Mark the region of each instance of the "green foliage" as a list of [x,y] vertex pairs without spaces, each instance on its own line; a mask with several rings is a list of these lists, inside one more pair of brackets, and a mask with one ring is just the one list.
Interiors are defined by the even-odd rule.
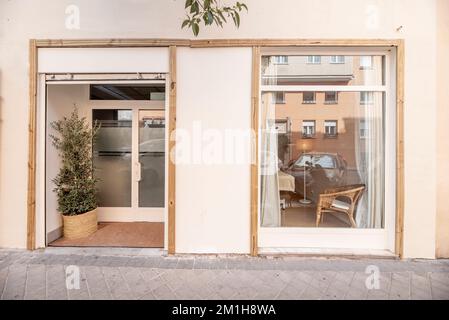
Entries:
[[182,28],[187,27],[191,28],[194,35],[197,36],[200,30],[200,23],[204,23],[205,26],[209,26],[214,23],[218,26],[223,27],[223,23],[227,23],[227,19],[232,19],[237,29],[240,25],[240,12],[244,9],[248,11],[247,5],[238,1],[232,6],[221,5],[221,0],[186,0],[185,5],[187,18],[182,22]]
[[97,207],[97,189],[96,185],[97,181],[93,176],[92,145],[99,128],[97,122],[92,129],[88,124],[85,118],[80,118],[76,106],[70,116],[51,123],[51,127],[56,131],[57,135],[50,135],[53,144],[59,153],[61,163],[61,167],[57,176],[52,180],[55,185],[54,192],[56,192],[58,199],[58,211],[64,215],[78,215],[92,210]]

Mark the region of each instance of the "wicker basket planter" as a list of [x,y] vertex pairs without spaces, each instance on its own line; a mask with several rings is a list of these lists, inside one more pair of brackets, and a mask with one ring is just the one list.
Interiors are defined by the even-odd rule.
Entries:
[[87,237],[97,231],[98,225],[97,215],[97,211],[95,208],[94,210],[78,215],[69,216],[63,215],[63,234],[66,239],[75,239]]

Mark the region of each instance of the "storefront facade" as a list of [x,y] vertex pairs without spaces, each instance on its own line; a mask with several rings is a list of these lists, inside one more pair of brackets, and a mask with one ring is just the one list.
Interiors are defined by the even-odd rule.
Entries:
[[[109,119],[107,114],[121,114],[122,119],[114,119],[129,138],[125,144],[131,160],[126,160],[128,185],[117,191],[104,187],[105,199],[116,199],[119,204],[104,200],[102,218],[106,221],[152,221],[164,223],[164,248],[170,253],[205,253],[268,254],[272,253],[353,254],[428,258],[445,257],[448,214],[442,203],[447,182],[438,173],[445,168],[444,130],[437,134],[445,94],[444,57],[437,54],[447,49],[447,24],[433,22],[448,19],[444,1],[433,1],[410,8],[404,0],[385,4],[349,1],[360,17],[353,20],[358,29],[343,23],[344,10],[332,8],[324,1],[311,5],[289,1],[288,5],[310,12],[304,20],[288,23],[271,17],[271,27],[261,34],[260,2],[248,1],[255,11],[248,15],[248,26],[235,31],[203,35],[204,39],[191,40],[182,30],[165,31],[158,36],[140,31],[130,40],[131,31],[92,32],[92,27],[71,32],[62,28],[2,36],[2,108],[4,112],[2,134],[1,216],[0,246],[32,249],[45,247],[60,227],[51,194],[51,178],[56,159],[48,143],[48,121],[62,115],[61,106],[76,104],[89,121]],[[161,195],[148,201],[142,181],[142,169],[134,166],[143,152],[142,132],[151,130],[154,135],[156,127],[165,129],[157,132],[161,144],[150,154],[165,153],[165,158],[148,160],[153,164],[157,162],[163,178],[156,188]],[[154,101],[97,101],[91,94],[95,86],[146,86],[155,88]],[[333,193],[336,201],[347,190],[357,198],[357,208],[345,207],[345,203],[331,213],[323,203],[323,217],[318,215],[317,207],[330,187],[347,188]],[[146,4],[140,6],[177,13],[183,5]],[[341,17],[335,18],[331,27],[317,24],[319,13],[330,17],[340,11]],[[22,119],[28,118],[29,131],[12,124],[19,111]],[[419,13],[426,22],[418,30],[413,18]],[[226,144],[230,128],[239,143]],[[142,28],[159,26],[156,20],[150,23],[138,20]],[[13,46],[26,52],[15,58],[9,48]],[[317,183],[320,172],[317,168],[328,174],[324,183]],[[13,133],[22,143],[13,146],[8,139]],[[6,5],[5,16],[22,6]],[[123,21],[136,12],[116,7],[124,12]],[[16,91],[29,87],[29,99]],[[122,159],[106,168],[116,168],[124,163]],[[16,69],[13,60],[18,59],[25,65]],[[87,25],[95,13],[85,12]],[[19,110],[12,108],[13,102],[25,106]],[[342,213],[348,220],[336,219],[337,213]],[[421,56],[430,57],[423,66]],[[5,189],[9,182],[17,187]],[[299,195],[299,199],[291,199],[292,194]],[[418,93],[428,92],[425,98]]]

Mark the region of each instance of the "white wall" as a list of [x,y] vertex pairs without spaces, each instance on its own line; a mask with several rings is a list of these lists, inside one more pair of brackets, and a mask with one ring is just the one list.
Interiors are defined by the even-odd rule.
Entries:
[[447,124],[449,117],[449,110],[448,106],[449,96],[449,22],[448,14],[449,10],[449,1],[445,0],[438,0],[438,14],[437,18],[438,30],[438,48],[437,55],[438,67],[437,82],[443,84],[437,88],[438,109],[437,124],[437,135],[438,139],[437,150],[437,219],[436,223],[437,225],[436,253],[438,258],[449,258],[449,208],[447,205],[447,197],[449,193],[449,185],[448,181],[449,173],[449,127]]
[[[337,0],[300,1],[296,0],[245,0],[251,12],[242,15],[242,25],[238,31],[231,24],[222,28],[202,28],[200,38],[404,38],[406,43],[405,104],[405,218],[404,243],[405,257],[435,257],[436,175],[436,161],[434,156],[436,149],[436,88],[443,88],[448,85],[436,81],[436,51],[436,0]],[[125,1],[121,0],[14,0],[16,1],[0,1],[0,246],[24,248],[26,244],[26,215],[28,134],[28,39],[33,38],[181,38],[192,38],[189,30],[180,28],[184,15],[184,1],[148,0]],[[68,4],[77,4],[80,9],[80,29],[66,29],[65,24],[65,9]],[[196,64],[197,57],[191,61]],[[444,15],[448,20],[449,12]]]
[[[216,135],[224,138],[227,129],[247,131],[250,127],[251,85],[251,48],[201,49],[179,48],[177,55],[177,130],[185,131],[191,137],[189,142],[180,139],[178,143],[179,152],[176,169],[176,251],[182,253],[249,253],[250,243],[250,162],[237,164],[226,164],[224,155],[233,152],[232,148],[227,148],[223,142],[221,150],[211,150],[210,159],[203,156],[205,151],[213,144],[217,147],[221,142],[210,140]],[[250,150],[247,146],[242,146],[249,156]],[[180,158],[190,152],[185,162]]]

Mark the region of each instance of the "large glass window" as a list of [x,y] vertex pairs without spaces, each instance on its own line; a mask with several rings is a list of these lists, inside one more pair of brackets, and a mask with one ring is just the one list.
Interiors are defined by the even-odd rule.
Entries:
[[[338,56],[293,56],[288,56],[289,66],[281,68],[271,63],[269,56],[262,56],[261,136],[260,177],[261,188],[260,219],[261,227],[300,227],[384,229],[385,163],[385,137],[386,91],[384,81],[384,58],[380,56]],[[287,92],[289,97],[284,105],[278,106],[272,102],[279,91]],[[280,131],[275,129],[278,123],[288,123],[280,138]],[[311,57],[315,57],[312,62],[321,61],[319,65],[311,66]],[[338,108],[330,108],[328,104],[338,102]],[[351,86],[357,86],[356,90],[351,90]],[[370,104],[364,108],[360,104]],[[371,61],[370,69],[367,61]]]

